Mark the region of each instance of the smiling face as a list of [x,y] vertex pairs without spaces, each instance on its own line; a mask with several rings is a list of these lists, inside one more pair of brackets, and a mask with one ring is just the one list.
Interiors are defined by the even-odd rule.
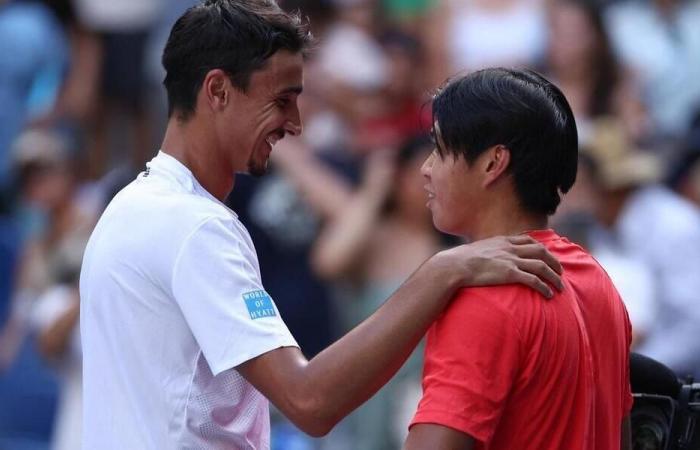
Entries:
[[270,154],[275,144],[287,134],[297,135],[301,133],[302,127],[297,101],[303,86],[303,58],[301,54],[279,51],[268,59],[264,67],[253,73],[247,90],[243,92],[228,84],[227,89],[231,94],[231,99],[217,118],[217,133],[221,140],[219,148],[224,149],[230,161],[234,172],[246,172],[258,177],[266,172]]

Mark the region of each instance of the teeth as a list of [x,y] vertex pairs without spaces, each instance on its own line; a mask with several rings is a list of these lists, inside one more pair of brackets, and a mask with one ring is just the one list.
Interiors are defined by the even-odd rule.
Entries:
[[278,137],[274,135],[271,135],[266,138],[266,142],[268,143],[271,148],[279,141],[279,139]]

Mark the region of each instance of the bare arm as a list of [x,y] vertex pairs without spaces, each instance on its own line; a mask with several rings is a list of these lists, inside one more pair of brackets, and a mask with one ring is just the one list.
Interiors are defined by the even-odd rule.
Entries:
[[405,450],[420,450],[424,449],[441,450],[473,450],[474,439],[469,435],[445,426],[434,424],[417,424],[412,427],[403,448]]
[[[545,249],[526,235],[508,238],[494,238],[438,253],[421,266],[373,315],[310,361],[306,360],[297,348],[277,349],[246,362],[237,368],[241,374],[269,399],[302,430],[314,436],[324,435],[340,420],[372,395],[395,374],[414,348],[429,326],[442,311],[458,287],[520,282],[551,295],[550,288],[541,280],[547,280],[560,287],[560,282],[553,268],[561,273],[561,267]],[[525,260],[527,267],[534,267],[532,258],[540,258],[547,261],[529,273],[519,268]]]
[[300,138],[287,137],[276,145],[275,151],[271,154],[274,163],[284,174],[291,183],[296,187],[312,209],[324,219],[332,218],[339,214],[349,200],[352,193],[352,188],[344,179],[336,174],[317,159],[305,145],[304,141]]
[[47,358],[55,358],[60,356],[65,350],[72,334],[77,324],[79,316],[79,301],[76,297],[75,303],[67,310],[50,326],[38,335],[38,346],[42,355]]
[[365,248],[374,229],[390,189],[395,169],[392,154],[376,151],[369,156],[368,162],[365,166],[365,172],[363,182],[356,192],[352,194],[348,202],[341,211],[329,220],[314,244],[311,259],[312,265],[316,273],[324,278],[332,279],[343,275],[356,263]]
[[631,443],[631,424],[629,414],[623,418],[621,429],[621,442],[620,446],[621,450],[632,450]]

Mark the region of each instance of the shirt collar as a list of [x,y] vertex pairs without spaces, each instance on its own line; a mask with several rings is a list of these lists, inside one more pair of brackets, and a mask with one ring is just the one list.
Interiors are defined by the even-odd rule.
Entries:
[[189,191],[195,194],[209,199],[225,207],[237,218],[236,213],[206,190],[197,180],[193,174],[186,166],[173,156],[159,149],[157,155],[151,161],[146,164],[147,168],[147,173],[154,171],[162,173],[174,179],[180,185]]

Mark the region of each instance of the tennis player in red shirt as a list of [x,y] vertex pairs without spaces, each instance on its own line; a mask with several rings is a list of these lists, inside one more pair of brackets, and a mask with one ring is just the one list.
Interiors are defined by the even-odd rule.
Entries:
[[529,288],[513,285],[465,289],[458,292],[453,302],[428,332],[423,379],[423,396],[410,428],[404,449],[438,449],[599,450],[629,448],[629,413],[632,403],[628,369],[631,329],[625,307],[606,273],[587,252],[546,227],[548,218],[575,181],[577,165],[577,130],[570,107],[559,89],[535,72],[497,68],[479,71],[449,81],[435,97],[433,105],[433,132],[437,146],[422,168],[434,223],[441,231],[475,240],[501,234],[526,233],[544,244],[562,263],[565,289],[546,302]]

